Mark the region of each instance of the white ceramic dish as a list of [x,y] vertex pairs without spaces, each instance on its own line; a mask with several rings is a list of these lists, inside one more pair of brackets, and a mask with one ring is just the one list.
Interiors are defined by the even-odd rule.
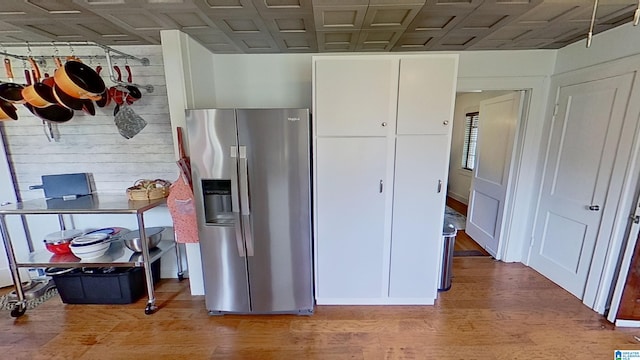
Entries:
[[91,246],[95,244],[99,244],[105,241],[110,235],[103,233],[96,233],[92,234],[89,234],[77,237],[71,240],[71,247],[86,247]]
[[107,252],[109,248],[111,243],[102,241],[103,242],[86,246],[70,246],[71,252],[77,257],[81,259],[90,259],[102,256]]
[[102,233],[97,233],[95,234],[84,235],[73,239],[69,248],[74,255],[82,259],[92,259],[104,255],[108,250],[111,242],[107,240],[109,235]]

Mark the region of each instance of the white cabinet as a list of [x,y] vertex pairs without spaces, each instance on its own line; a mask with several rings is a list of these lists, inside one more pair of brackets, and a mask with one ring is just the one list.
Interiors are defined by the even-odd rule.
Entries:
[[383,137],[333,137],[317,139],[316,148],[317,152],[316,163],[317,178],[315,183],[317,218],[317,236],[323,240],[317,243],[318,267],[321,271],[317,275],[317,296],[335,303],[345,299],[378,298],[382,295],[384,270],[381,261],[384,255],[385,242],[384,229],[387,208],[384,184],[386,179],[387,167],[385,159],[387,152],[387,140]]
[[350,57],[343,58],[325,58],[321,61],[316,62],[314,73],[315,105],[314,116],[323,120],[316,123],[316,132],[318,136],[385,136],[394,132],[398,81],[398,59],[388,58],[370,59],[364,62]]
[[393,298],[424,298],[435,298],[437,294],[440,254],[445,196],[446,192],[444,175],[448,169],[449,140],[446,135],[399,135],[396,143],[395,172],[393,206],[393,225],[392,229],[389,296]]
[[397,134],[450,134],[453,123],[452,118],[455,94],[457,62],[450,56],[434,56],[430,57],[419,57],[401,58],[400,63],[400,77],[398,95],[397,130]]
[[442,229],[458,55],[438,55],[426,56],[396,55],[329,56],[314,57],[314,178],[316,282],[316,299],[318,304],[432,304],[436,299],[442,246]]

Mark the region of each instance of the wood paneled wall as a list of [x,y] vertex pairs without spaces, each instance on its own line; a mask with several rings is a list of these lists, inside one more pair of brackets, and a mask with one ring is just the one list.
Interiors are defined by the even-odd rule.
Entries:
[[[114,104],[98,109],[94,117],[77,110],[71,120],[57,126],[60,136],[59,142],[48,142],[42,122],[21,105],[18,106],[18,121],[2,121],[10,161],[13,165],[17,183],[17,189],[24,200],[43,196],[42,190],[28,190],[29,186],[41,183],[40,175],[81,172],[92,173],[97,191],[122,192],[140,178],[176,180],[177,172],[174,156],[161,46],[129,46],[117,48],[131,55],[149,58],[150,66],[144,66],[134,60],[127,61],[133,72],[133,83],[153,85],[154,89],[151,94],[142,89],[143,97],[132,105],[132,109],[147,122],[147,126],[132,139],[126,139],[120,135],[114,121]],[[106,68],[106,61],[89,55],[105,55],[99,47],[78,47],[72,50],[82,61],[95,67],[99,64]],[[33,47],[32,54],[47,57],[47,66],[41,71],[53,74],[53,62],[51,58],[55,50],[50,47]],[[23,61],[12,59],[15,82],[24,83]],[[27,48],[7,48],[8,53],[27,54]],[[69,55],[70,49],[63,46],[58,48],[61,57]],[[108,87],[113,85],[104,69],[102,74]],[[125,61],[117,58],[114,64],[124,69]],[[6,75],[2,74],[0,81],[7,81]]]

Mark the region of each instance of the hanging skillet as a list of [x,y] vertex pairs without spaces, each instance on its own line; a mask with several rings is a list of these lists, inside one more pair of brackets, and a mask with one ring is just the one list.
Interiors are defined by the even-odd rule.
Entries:
[[41,77],[39,68],[33,58],[29,58],[29,61],[32,67],[33,73],[33,83],[22,90],[22,95],[25,101],[30,105],[37,108],[43,108],[58,104],[53,94],[51,86],[44,83],[40,82]]
[[87,65],[75,60],[71,60],[66,62],[63,66],[57,68],[54,74],[54,77],[57,87],[67,94],[75,98],[82,99],[99,100],[106,89],[105,83],[99,74]]
[[4,63],[6,75],[10,82],[0,84],[0,99],[4,100],[8,102],[16,104],[21,104],[25,102],[22,95],[22,90],[24,86],[20,84],[14,83],[14,78],[12,69],[10,61],[8,58],[4,58]]

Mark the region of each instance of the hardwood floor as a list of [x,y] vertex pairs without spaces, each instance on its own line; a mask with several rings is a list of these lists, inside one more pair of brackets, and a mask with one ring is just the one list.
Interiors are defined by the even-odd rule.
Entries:
[[479,256],[491,256],[487,251],[475,242],[472,238],[468,236],[464,230],[459,230],[456,235],[455,243],[454,248],[454,257],[456,252],[467,252],[474,251],[479,253]]
[[188,281],[162,280],[157,288],[159,311],[151,316],[144,315],[145,298],[132,305],[64,305],[56,296],[17,319],[11,318],[8,310],[0,312],[0,359],[74,359],[89,360],[112,359],[190,359],[278,359],[570,359],[612,359],[614,349],[640,349],[640,344],[632,336],[640,333],[639,329],[617,329],[574,297],[531,269],[521,264],[496,262],[489,257],[454,258],[453,282],[451,290],[442,293],[434,306],[318,306],[313,316],[280,315],[270,316],[249,316],[245,315],[207,316],[202,296],[189,296]]

